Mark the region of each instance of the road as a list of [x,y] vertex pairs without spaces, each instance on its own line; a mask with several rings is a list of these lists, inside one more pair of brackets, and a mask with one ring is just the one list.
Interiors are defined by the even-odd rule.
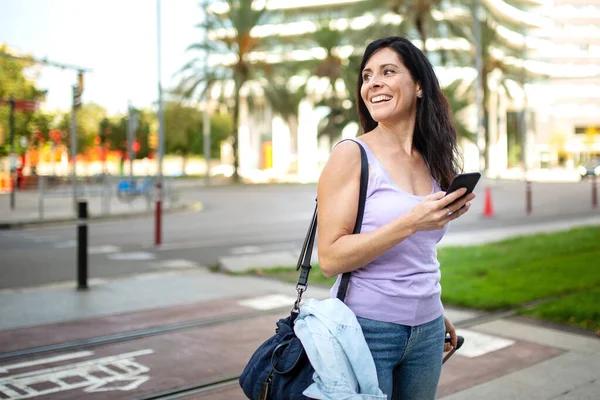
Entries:
[[[163,246],[154,248],[154,220],[150,218],[90,222],[89,227],[89,277],[99,279],[161,270],[215,265],[220,257],[235,254],[300,248],[314,208],[316,185],[231,185],[227,186],[189,188],[180,194],[186,202],[200,201],[205,205],[202,211],[177,213],[165,216],[163,222]],[[525,191],[523,182],[489,180],[480,183],[475,192],[478,196],[470,212],[452,223],[449,232],[473,232],[484,229],[529,224],[599,215],[599,210],[591,208],[591,187],[589,183],[533,183],[533,214],[525,214]],[[76,226],[72,224],[29,228],[20,230],[0,231],[0,276],[0,289],[18,288],[76,280]],[[482,217],[486,187],[490,189],[495,215],[491,217]]]

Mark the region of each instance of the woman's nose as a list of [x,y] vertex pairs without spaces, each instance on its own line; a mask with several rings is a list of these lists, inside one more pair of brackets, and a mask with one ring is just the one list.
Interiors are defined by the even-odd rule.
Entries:
[[372,78],[369,83],[369,86],[372,87],[376,88],[381,87],[381,85],[380,81],[378,77],[372,77]]

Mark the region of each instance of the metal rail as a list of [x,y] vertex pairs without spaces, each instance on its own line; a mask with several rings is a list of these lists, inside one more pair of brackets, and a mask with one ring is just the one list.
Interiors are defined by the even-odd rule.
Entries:
[[284,308],[279,308],[266,311],[249,312],[218,318],[194,320],[180,323],[137,330],[95,337],[79,340],[42,346],[18,350],[10,352],[0,353],[0,361],[3,361],[28,356],[35,356],[53,352],[78,349],[122,342],[144,338],[188,329],[208,327],[231,322],[255,318],[261,316],[285,312],[289,311],[289,307]]

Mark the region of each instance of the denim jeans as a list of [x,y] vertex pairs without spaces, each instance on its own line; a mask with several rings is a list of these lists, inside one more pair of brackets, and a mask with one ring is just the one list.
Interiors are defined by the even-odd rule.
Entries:
[[421,325],[412,327],[388,322],[384,322],[358,317],[365,339],[374,359],[380,388],[389,399],[398,400],[434,400],[441,372],[445,332],[444,318],[442,316],[432,321]]

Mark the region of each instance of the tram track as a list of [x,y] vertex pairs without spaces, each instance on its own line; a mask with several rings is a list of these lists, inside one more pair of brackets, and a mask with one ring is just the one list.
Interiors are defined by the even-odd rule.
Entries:
[[234,375],[236,376],[225,377],[200,383],[176,388],[139,397],[136,397],[132,400],[169,400],[182,398],[197,394],[209,392],[218,389],[234,385],[238,383],[239,375]]
[[218,318],[211,318],[199,319],[161,326],[141,329],[113,334],[92,337],[84,339],[27,348],[8,352],[0,353],[0,362],[19,358],[35,356],[62,351],[67,351],[100,346],[124,342],[191,329],[209,327],[226,323],[250,319],[273,314],[278,314],[282,315],[291,308],[289,307],[284,307],[263,311],[258,311],[239,313]]

